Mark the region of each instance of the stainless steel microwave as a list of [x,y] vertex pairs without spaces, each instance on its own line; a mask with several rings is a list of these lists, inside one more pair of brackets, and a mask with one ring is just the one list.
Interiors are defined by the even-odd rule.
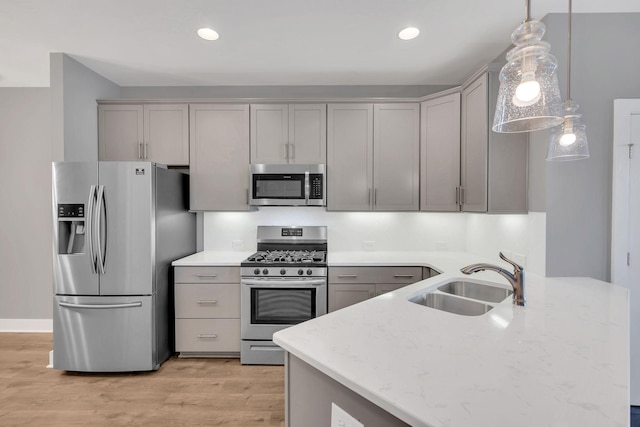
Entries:
[[325,164],[318,164],[307,165],[301,164],[286,164],[282,165],[268,164],[250,164],[250,205],[259,206],[326,206],[326,191]]

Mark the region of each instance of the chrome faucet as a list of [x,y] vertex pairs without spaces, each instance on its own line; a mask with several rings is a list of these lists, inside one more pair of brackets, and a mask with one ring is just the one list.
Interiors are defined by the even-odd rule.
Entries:
[[507,279],[513,288],[513,304],[524,306],[526,305],[526,300],[524,292],[524,269],[523,267],[508,259],[500,252],[499,254],[500,258],[513,266],[515,270],[514,274],[498,266],[490,264],[472,264],[461,269],[461,272],[465,274],[470,274],[484,270],[495,271]]

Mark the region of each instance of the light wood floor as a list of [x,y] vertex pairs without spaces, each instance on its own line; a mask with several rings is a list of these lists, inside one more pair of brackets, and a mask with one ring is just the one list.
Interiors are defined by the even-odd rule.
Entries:
[[199,426],[234,426],[243,427],[284,425],[284,370],[282,366],[241,366],[238,359],[185,359],[171,358],[156,372],[128,374],[73,374],[45,368],[48,362],[48,353],[52,348],[52,334],[0,333],[0,426]]

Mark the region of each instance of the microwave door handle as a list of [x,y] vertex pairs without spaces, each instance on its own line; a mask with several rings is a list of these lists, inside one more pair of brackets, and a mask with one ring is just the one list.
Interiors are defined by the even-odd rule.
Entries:
[[307,205],[309,204],[310,190],[310,186],[309,171],[306,171],[305,174],[305,204]]

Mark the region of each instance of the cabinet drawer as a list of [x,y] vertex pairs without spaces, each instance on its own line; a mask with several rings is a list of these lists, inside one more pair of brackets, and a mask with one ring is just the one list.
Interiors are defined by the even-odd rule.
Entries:
[[333,267],[329,269],[329,283],[386,283],[398,283],[409,284],[422,280],[422,267],[413,267],[396,266],[392,267]]
[[175,283],[240,283],[240,267],[175,267]]
[[175,318],[240,318],[240,283],[226,284],[179,284],[175,284]]
[[240,352],[240,319],[177,319],[175,323],[176,352]]

